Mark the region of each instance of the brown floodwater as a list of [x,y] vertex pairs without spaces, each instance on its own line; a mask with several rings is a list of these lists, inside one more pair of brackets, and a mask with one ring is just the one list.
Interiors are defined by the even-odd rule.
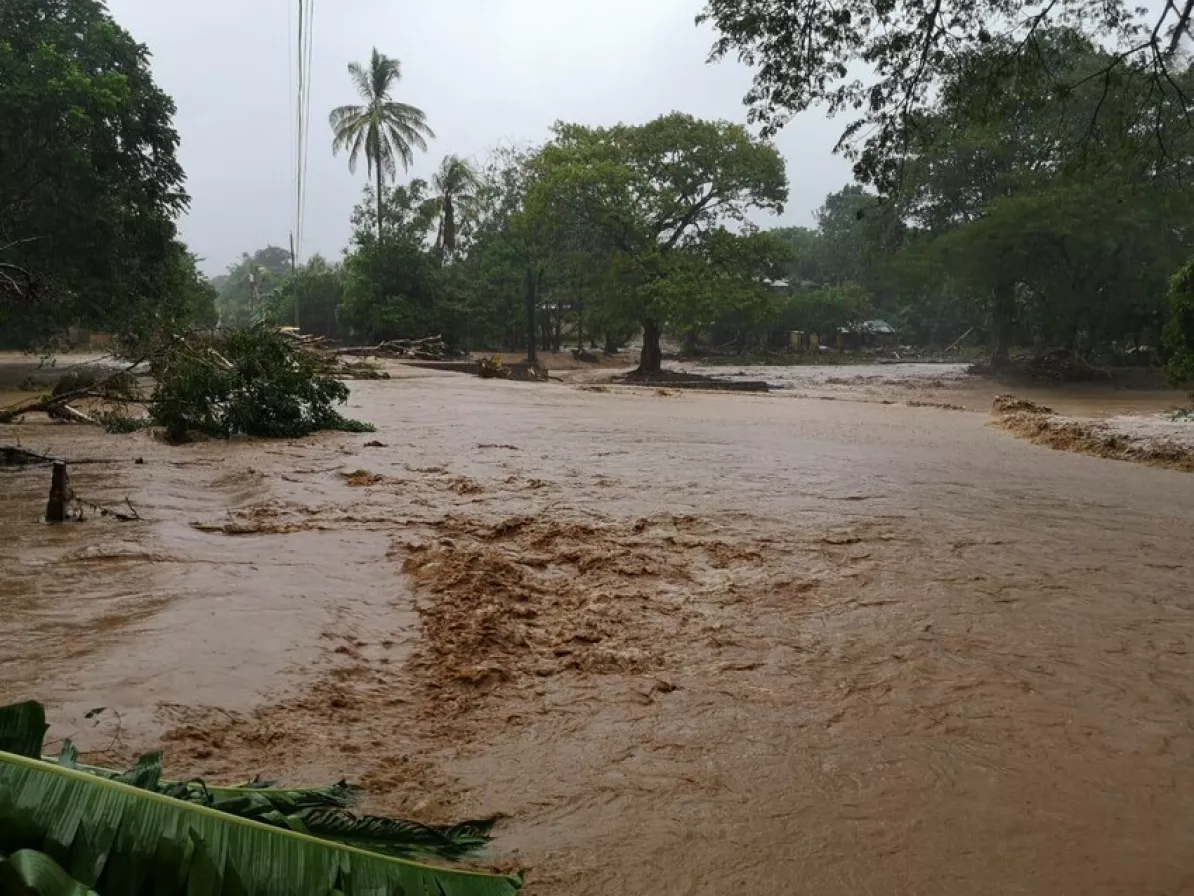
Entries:
[[[376,435],[328,434],[298,442],[162,445],[144,434],[118,436],[33,421],[0,429],[0,440],[72,459],[75,492],[99,506],[133,504],[143,521],[40,525],[49,472],[0,470],[0,700],[36,697],[50,704],[55,737],[71,735],[112,762],[164,744],[172,773],[230,779],[256,774],[309,784],[350,776],[370,786],[373,807],[432,820],[501,812],[493,857],[527,869],[530,894],[1194,893],[1194,476],[1036,447],[987,425],[989,400],[962,381],[824,384],[760,396],[513,383],[410,370],[390,381],[354,383],[351,413],[378,424]],[[1173,404],[1175,395],[1083,392],[1052,395],[1107,416]],[[981,407],[984,413],[907,406],[908,388],[940,404]]]

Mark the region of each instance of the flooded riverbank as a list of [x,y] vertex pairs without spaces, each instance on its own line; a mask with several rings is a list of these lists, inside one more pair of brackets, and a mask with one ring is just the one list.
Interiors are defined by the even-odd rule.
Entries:
[[[496,857],[529,867],[530,894],[790,892],[831,893],[1181,892],[1192,851],[1194,720],[1193,476],[1036,447],[987,426],[989,404],[946,373],[907,392],[976,413],[892,404],[891,384],[816,384],[852,400],[823,401],[810,385],[763,397],[502,382],[406,370],[392,381],[354,383],[350,413],[379,425],[376,435],[331,434],[297,442],[161,445],[144,434],[117,436],[49,423],[0,428],[0,440],[94,461],[74,470],[75,489],[95,503],[133,502],[144,520],[42,528],[45,471],[0,471],[0,602],[10,622],[0,634],[0,699],[43,698],[65,734],[108,748],[111,728],[92,729],[82,714],[96,705],[119,710],[124,752],[165,745],[172,773],[217,779],[257,773],[300,783],[362,778],[378,806],[430,820],[501,811]],[[1062,411],[1084,399],[1066,392],[1044,402]]]

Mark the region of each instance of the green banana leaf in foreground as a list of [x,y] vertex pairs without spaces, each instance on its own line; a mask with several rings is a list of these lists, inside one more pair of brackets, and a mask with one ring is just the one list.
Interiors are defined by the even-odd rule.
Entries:
[[122,774],[90,767],[74,767],[78,755],[68,743],[56,762],[39,758],[46,725],[40,704],[20,704],[0,710],[0,893],[45,896],[122,896],[145,893],[196,896],[271,894],[326,896],[364,894],[403,896],[506,896],[520,889],[519,878],[427,864],[409,857],[425,855],[447,858],[469,854],[487,842],[489,821],[436,829],[398,820],[355,816],[345,808],[354,792],[344,784],[320,790],[288,791],[251,784],[240,788],[207,788],[200,782],[176,783],[160,781],[160,755],[145,756],[132,771]]

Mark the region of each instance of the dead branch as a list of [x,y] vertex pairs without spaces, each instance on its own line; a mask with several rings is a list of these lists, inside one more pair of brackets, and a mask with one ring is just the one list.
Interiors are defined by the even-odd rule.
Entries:
[[60,420],[64,422],[80,423],[99,426],[100,422],[67,404],[54,405],[46,409],[47,415],[54,419]]
[[81,520],[83,516],[83,510],[87,509],[100,516],[114,519],[123,522],[141,521],[142,519],[130,500],[126,497],[125,504],[128,508],[128,513],[103,507],[79,498],[75,495],[74,500],[76,507],[76,517]]
[[48,464],[54,463],[57,459],[14,446],[0,446],[0,466],[22,466]]
[[0,410],[0,424],[8,424],[29,413],[46,413],[52,417],[97,425],[97,422],[69,405],[73,402],[87,398],[111,398],[111,393],[108,387],[116,381],[128,375],[149,358],[142,357],[119,370],[90,384],[74,389],[17,403]]
[[418,339],[399,339],[387,340],[372,346],[346,347],[335,349],[336,354],[358,357],[376,356],[381,357],[413,357],[425,360],[442,360],[448,353],[442,337],[437,335]]

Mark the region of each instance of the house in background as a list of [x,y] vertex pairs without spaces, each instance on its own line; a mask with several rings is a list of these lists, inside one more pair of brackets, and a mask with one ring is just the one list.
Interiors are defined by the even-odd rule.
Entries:
[[886,320],[874,319],[861,322],[839,329],[837,346],[840,351],[857,351],[869,348],[881,348],[897,344],[897,332]]

